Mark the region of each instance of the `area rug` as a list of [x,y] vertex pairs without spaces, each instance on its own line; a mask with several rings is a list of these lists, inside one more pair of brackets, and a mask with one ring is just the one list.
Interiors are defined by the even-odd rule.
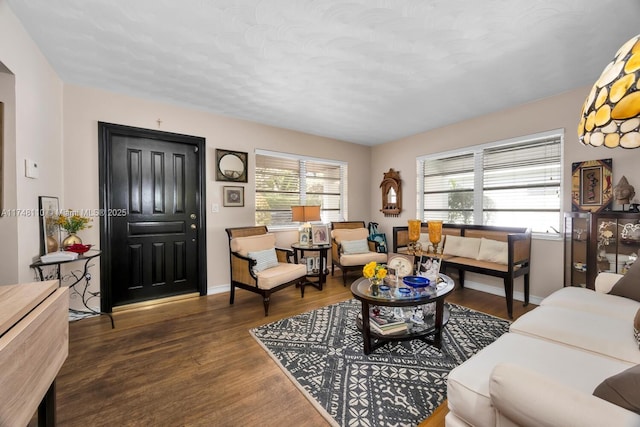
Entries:
[[449,371],[495,340],[508,330],[509,322],[465,307],[447,303],[450,311],[450,319],[444,330],[442,351],[419,340],[389,343],[368,355],[363,354],[362,335],[355,325],[355,318],[362,308],[359,301],[352,299],[347,301],[325,307],[254,328],[250,332],[269,354],[330,423],[336,426],[415,426],[430,416],[446,398],[446,382]]

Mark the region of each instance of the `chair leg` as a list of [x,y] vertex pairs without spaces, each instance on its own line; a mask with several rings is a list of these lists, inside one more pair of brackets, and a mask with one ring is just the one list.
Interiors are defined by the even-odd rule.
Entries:
[[344,267],[342,267],[342,268],[343,286],[346,287],[346,277],[348,269]]
[[527,306],[529,303],[529,291],[530,287],[529,278],[529,274],[525,274],[524,277],[524,296],[525,300],[523,306]]
[[235,292],[235,287],[232,282],[232,284],[230,286],[230,305],[232,305],[234,304]]
[[459,278],[459,280],[461,288],[465,288],[464,287],[465,271],[463,270],[458,270]]
[[269,293],[265,293],[263,296],[263,302],[265,314],[265,318],[266,316],[267,318],[268,314],[270,299],[270,295]]

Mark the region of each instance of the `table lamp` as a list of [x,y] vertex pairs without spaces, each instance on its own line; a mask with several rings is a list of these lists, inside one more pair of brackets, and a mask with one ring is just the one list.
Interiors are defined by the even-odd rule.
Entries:
[[320,206],[291,206],[292,214],[292,221],[299,222],[303,222],[301,229],[302,233],[307,235],[306,242],[300,242],[302,243],[311,244],[312,238],[310,221],[318,221],[321,219],[320,212]]

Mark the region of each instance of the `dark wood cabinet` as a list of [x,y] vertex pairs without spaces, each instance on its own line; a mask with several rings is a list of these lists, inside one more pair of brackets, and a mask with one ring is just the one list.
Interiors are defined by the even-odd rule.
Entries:
[[595,279],[599,272],[609,272],[624,274],[632,263],[636,261],[640,250],[640,214],[627,212],[610,212],[594,213],[572,212],[565,213],[564,222],[565,256],[565,286],[580,286],[594,289]]

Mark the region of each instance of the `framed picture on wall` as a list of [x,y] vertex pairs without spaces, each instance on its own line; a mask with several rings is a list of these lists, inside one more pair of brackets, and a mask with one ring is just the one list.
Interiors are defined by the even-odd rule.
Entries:
[[39,196],[38,200],[40,225],[40,251],[42,255],[58,251],[60,244],[59,227],[57,222],[60,211],[59,206],[59,201],[57,197],[43,196]]
[[612,159],[602,159],[573,163],[572,166],[572,211],[584,211],[597,212],[611,208],[613,192],[612,175]]
[[244,207],[244,187],[238,186],[223,186],[223,206],[228,207]]

